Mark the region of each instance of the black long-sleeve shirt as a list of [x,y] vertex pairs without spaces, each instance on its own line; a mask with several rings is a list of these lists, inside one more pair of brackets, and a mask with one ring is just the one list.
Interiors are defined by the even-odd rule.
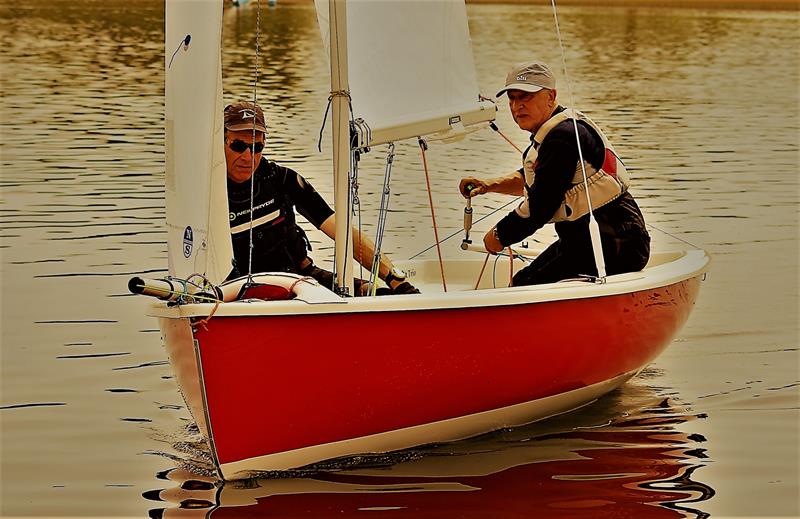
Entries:
[[[500,242],[505,246],[518,242],[529,236],[549,222],[559,208],[572,182],[578,164],[579,156],[573,120],[567,119],[554,127],[546,136],[538,149],[538,155],[534,168],[534,186],[526,186],[530,214],[526,219],[513,210],[497,223],[497,231]],[[616,237],[631,233],[646,234],[644,219],[632,195],[626,192],[615,200],[593,211],[602,234]],[[605,158],[605,147],[601,138],[588,124],[578,121],[578,130],[583,158],[596,169],[601,168]],[[590,237],[588,229],[589,218],[588,214],[572,222],[559,222],[555,224],[556,232],[564,245],[590,246]],[[522,156],[526,156],[536,142],[532,143]],[[554,114],[563,111],[564,107],[558,107]],[[518,172],[523,175],[522,168]]]

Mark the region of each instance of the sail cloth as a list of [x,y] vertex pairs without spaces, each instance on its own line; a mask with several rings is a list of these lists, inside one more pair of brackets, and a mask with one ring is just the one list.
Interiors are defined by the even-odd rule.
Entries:
[[[347,38],[349,81],[354,117],[364,119],[371,131],[369,146],[447,131],[463,131],[463,126],[493,120],[497,111],[494,104],[487,101],[480,102],[464,0],[348,0],[347,5]],[[328,0],[315,0],[323,43],[329,56]]]
[[170,275],[184,279],[195,273],[203,274],[213,283],[222,282],[231,270],[232,251],[227,206],[226,168],[224,159],[221,54],[222,16],[223,9],[221,0],[174,0],[166,2],[165,65],[166,74],[165,103],[166,141],[166,195],[169,271]]

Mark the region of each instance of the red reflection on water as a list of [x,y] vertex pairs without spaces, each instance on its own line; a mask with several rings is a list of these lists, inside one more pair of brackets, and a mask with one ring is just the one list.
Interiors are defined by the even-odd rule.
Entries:
[[[501,434],[428,449],[412,460],[385,467],[321,473],[302,478],[254,479],[203,489],[203,496],[183,488],[161,490],[159,498],[184,508],[163,510],[163,517],[202,517],[223,518],[266,517],[453,518],[529,518],[534,513],[547,517],[592,518],[666,518],[707,516],[686,505],[711,498],[714,490],[690,478],[704,454],[697,446],[698,436],[689,436],[673,427],[694,417],[676,414],[666,400],[634,417],[600,427],[522,438],[517,430],[510,441]],[[206,507],[187,509],[190,499],[207,503]],[[176,474],[175,479],[187,477]]]

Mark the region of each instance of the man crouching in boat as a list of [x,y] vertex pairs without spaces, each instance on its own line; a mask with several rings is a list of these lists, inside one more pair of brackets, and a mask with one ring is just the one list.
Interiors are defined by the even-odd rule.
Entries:
[[[301,175],[262,156],[266,133],[264,113],[259,106],[249,102],[240,102],[226,106],[224,111],[225,145],[229,215],[233,244],[235,265],[229,279],[247,274],[251,259],[250,252],[251,207],[253,208],[252,229],[253,248],[251,272],[289,272],[312,277],[328,288],[333,288],[333,273],[315,266],[307,253],[310,247],[307,237],[295,220],[295,209],[316,227],[333,239],[335,235],[335,212]],[[394,266],[388,257],[381,255],[379,275],[386,283],[391,294],[420,293],[405,278],[405,274]],[[354,257],[369,270],[374,256],[374,243],[353,228]],[[367,295],[368,283],[356,278],[355,289],[357,295]],[[254,180],[251,205],[251,178]]]
[[529,265],[514,275],[512,282],[515,286],[548,283],[577,277],[582,274],[597,276],[590,238],[588,202],[584,187],[583,169],[579,163],[579,150],[576,144],[575,116],[594,215],[599,227],[606,266],[608,275],[641,270],[649,260],[650,240],[642,214],[628,188],[629,182],[625,168],[600,128],[586,116],[557,104],[555,78],[544,63],[534,62],[517,65],[508,73],[505,86],[496,96],[507,95],[512,116],[521,129],[531,132],[531,144],[523,154],[523,167],[504,177],[483,180],[469,177],[461,180],[459,188],[465,197],[492,192],[525,196],[524,201],[501,220],[483,237],[487,251],[494,253],[529,236],[548,223],[554,223],[558,238]]

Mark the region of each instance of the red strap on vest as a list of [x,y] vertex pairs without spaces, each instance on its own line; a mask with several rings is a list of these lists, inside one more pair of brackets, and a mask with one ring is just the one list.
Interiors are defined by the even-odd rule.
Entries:
[[617,170],[617,163],[618,159],[615,155],[610,149],[606,148],[605,151],[605,159],[602,168],[605,172],[612,176],[616,178]]

